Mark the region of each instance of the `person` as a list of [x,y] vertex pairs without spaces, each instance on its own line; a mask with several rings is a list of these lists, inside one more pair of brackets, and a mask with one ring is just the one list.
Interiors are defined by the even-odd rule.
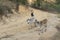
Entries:
[[33,10],[31,10],[31,17],[34,17]]
[[35,20],[34,12],[35,11],[31,10],[31,18],[29,18],[33,21],[31,22],[34,23],[36,19]]
[[33,18],[34,15],[32,11],[31,15]]

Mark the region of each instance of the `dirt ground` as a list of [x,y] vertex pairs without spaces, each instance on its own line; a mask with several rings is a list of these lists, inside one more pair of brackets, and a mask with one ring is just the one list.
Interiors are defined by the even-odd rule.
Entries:
[[[58,23],[59,23],[59,18],[58,19],[56,14],[50,13],[49,12],[41,11],[41,10],[37,10],[37,9],[29,8],[29,9],[27,9],[23,7],[20,7],[20,9],[19,9],[20,11],[19,12],[22,12],[19,14],[14,15],[13,17],[12,16],[10,20],[9,19],[5,21],[8,21],[6,24],[4,24],[3,25],[2,24],[0,25],[0,40],[51,40],[51,37],[52,37],[57,34],[56,33],[58,33],[58,30],[55,28]],[[29,18],[31,17],[30,14],[31,14],[31,11],[30,10],[33,9],[34,13],[35,16],[34,17],[35,17],[35,19],[37,19],[39,21],[43,20],[43,19],[48,19],[48,23],[47,23],[47,31],[43,33],[41,33],[40,35],[39,34],[40,32],[39,31],[35,31],[39,29],[38,27],[34,28],[30,30],[28,29],[30,27],[30,25],[28,25],[26,21]],[[23,10],[24,9],[24,10]],[[17,16],[16,15],[17,15]],[[9,20],[9,21],[8,20]],[[10,21],[10,22],[9,22]]]

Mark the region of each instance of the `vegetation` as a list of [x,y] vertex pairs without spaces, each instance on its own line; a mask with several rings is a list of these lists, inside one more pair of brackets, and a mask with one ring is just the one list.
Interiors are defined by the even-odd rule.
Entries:
[[[19,5],[28,5],[28,4],[27,0],[0,0],[0,16],[4,16],[3,15],[5,16],[10,13],[12,13],[11,9],[15,8],[15,9],[18,13],[19,9]],[[56,3],[50,3],[46,1],[42,0],[38,0],[36,1],[31,5],[30,6],[40,9],[46,10],[47,9],[51,9],[51,8],[55,9],[55,10],[60,12],[60,0],[56,0]],[[4,4],[4,5],[3,6],[3,4]],[[7,5],[6,6],[6,4],[7,4]],[[17,6],[14,6],[15,5]]]
[[19,5],[22,4],[20,5],[24,5],[28,4],[27,0],[8,0],[15,3],[16,5],[16,11],[19,11]]
[[[11,3],[10,4],[8,0],[5,0],[5,1],[4,0],[0,0],[0,19],[3,19],[3,15],[4,17],[8,17],[8,14],[13,14],[12,10],[11,10],[13,8],[12,5],[10,5]],[[8,3],[8,4],[7,3]],[[7,4],[7,5],[6,4]]]
[[34,2],[35,3],[31,5],[34,7],[40,7],[41,5],[41,0],[38,0]]
[[8,17],[8,14],[13,14],[12,9],[15,9],[17,13],[19,10],[19,5],[21,4],[22,5],[26,5],[27,4],[27,0],[0,0],[0,18],[3,19],[2,17],[4,17],[2,16]]
[[60,0],[56,0],[56,4],[60,4]]
[[56,0],[56,3],[50,3],[46,1],[42,0],[38,0],[33,3],[35,4],[32,4],[32,8],[33,7],[40,9],[47,10],[45,9],[51,10],[49,9],[54,10],[55,10],[59,12],[60,12],[60,0]]

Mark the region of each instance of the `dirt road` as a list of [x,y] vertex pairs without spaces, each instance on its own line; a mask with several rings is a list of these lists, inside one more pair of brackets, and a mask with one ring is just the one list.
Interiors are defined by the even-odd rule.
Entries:
[[[57,31],[58,30],[54,27],[57,25],[58,21],[58,19],[55,14],[42,11],[34,9],[33,8],[35,17],[38,21],[40,21],[44,19],[48,19],[48,25],[47,23],[48,28],[47,26],[47,31],[43,33],[40,35],[39,36],[39,31],[35,31],[39,29],[38,27],[34,28],[30,30],[28,30],[29,25],[26,23],[26,20],[31,17],[30,14],[30,12],[28,12],[24,14],[24,13],[19,15],[22,15],[20,16],[16,16],[16,21],[14,21],[4,25],[0,25],[0,36],[1,40],[41,40],[39,39],[43,40],[47,40],[48,38],[53,36],[53,34],[54,36]],[[6,38],[4,38],[2,37],[7,35],[14,35]],[[14,20],[14,19],[13,18],[13,20]]]

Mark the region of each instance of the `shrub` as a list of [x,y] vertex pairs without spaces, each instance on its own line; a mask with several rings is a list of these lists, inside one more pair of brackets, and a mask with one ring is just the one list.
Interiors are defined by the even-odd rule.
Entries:
[[11,9],[12,8],[10,8],[7,6],[0,5],[0,18],[2,19],[3,16],[8,17],[8,14],[13,14],[13,13]]

